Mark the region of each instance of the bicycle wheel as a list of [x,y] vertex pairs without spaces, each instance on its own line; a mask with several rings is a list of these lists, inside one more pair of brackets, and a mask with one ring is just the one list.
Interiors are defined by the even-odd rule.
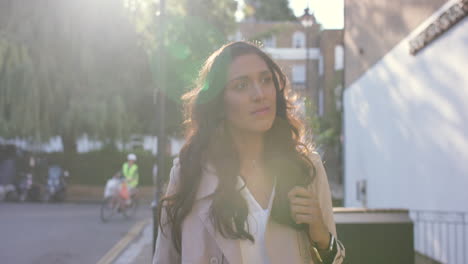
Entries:
[[133,197],[130,204],[123,212],[123,214],[126,218],[130,218],[135,217],[138,206],[138,199],[135,197]]
[[100,218],[102,222],[106,222],[110,220],[110,219],[114,214],[116,210],[116,204],[112,198],[113,197],[109,197],[104,199],[101,205],[100,212]]

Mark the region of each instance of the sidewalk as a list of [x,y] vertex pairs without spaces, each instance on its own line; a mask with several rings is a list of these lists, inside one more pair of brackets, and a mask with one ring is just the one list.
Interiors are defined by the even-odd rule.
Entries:
[[151,264],[152,258],[152,240],[153,234],[152,221],[145,226],[140,236],[136,239],[123,251],[113,263],[114,264]]

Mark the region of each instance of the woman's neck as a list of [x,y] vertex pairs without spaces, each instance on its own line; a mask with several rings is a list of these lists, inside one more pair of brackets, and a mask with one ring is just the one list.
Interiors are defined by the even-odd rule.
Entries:
[[237,131],[230,131],[233,139],[234,144],[239,154],[240,163],[240,167],[241,171],[245,170],[258,169],[263,163],[263,146],[264,148],[263,133],[253,133]]

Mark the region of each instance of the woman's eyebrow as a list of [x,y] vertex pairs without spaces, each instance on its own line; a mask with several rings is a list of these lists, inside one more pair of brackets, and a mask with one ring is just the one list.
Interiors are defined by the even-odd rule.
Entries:
[[[237,77],[236,77],[228,81],[228,83],[234,81],[239,80],[243,80],[248,79],[248,75],[242,75]],[[264,70],[266,71],[262,71],[257,74],[259,75],[263,75],[261,76],[265,75],[270,74],[270,71],[268,70]]]
[[243,80],[248,79],[248,76],[246,75],[243,75],[236,77],[228,81],[228,83],[234,81],[239,80]]
[[245,75],[241,75],[243,76],[239,76],[227,81],[227,84],[226,82],[225,87],[231,84],[232,82],[244,80],[248,80],[248,77]]

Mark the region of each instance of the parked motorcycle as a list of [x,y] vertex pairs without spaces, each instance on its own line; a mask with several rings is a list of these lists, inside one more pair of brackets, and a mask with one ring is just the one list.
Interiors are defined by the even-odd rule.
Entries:
[[14,201],[18,200],[17,190],[15,183],[16,167],[15,160],[10,159],[0,161],[0,201]]
[[19,200],[20,202],[29,201],[40,201],[41,187],[38,183],[35,182],[33,173],[26,173],[25,175],[24,173],[22,180],[20,181],[19,188]]
[[0,201],[18,201],[17,182],[17,177],[16,179],[17,171],[17,167],[18,160],[16,147],[12,145],[0,145]]
[[61,202],[65,200],[67,191],[67,186],[65,178],[69,176],[68,171],[64,171],[60,166],[55,165],[48,167],[48,173],[47,180],[43,197],[43,201],[47,202],[54,201]]

